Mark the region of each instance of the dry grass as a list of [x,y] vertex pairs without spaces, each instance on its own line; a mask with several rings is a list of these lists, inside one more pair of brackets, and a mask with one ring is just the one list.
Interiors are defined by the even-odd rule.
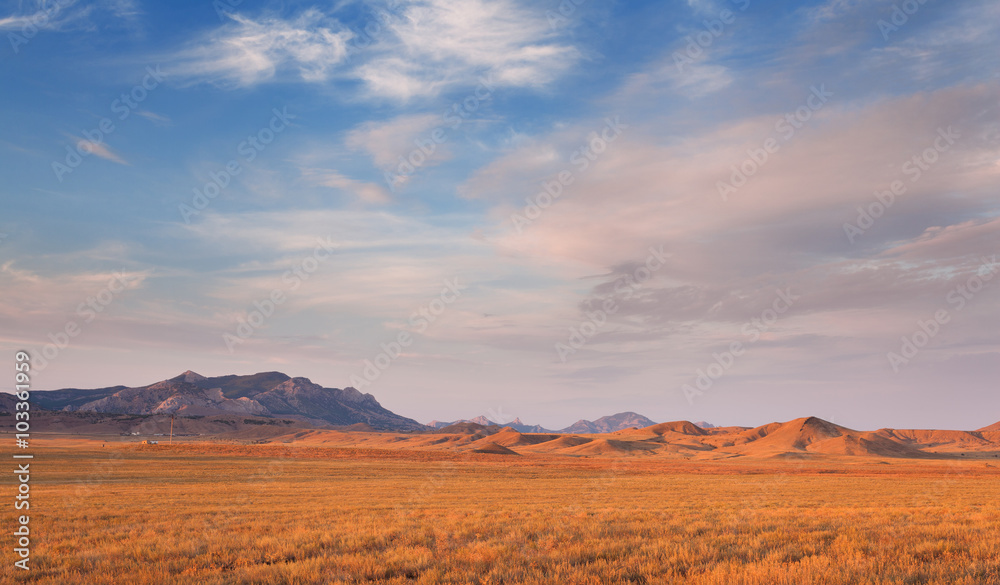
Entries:
[[[715,464],[611,459],[586,459],[380,452],[365,458],[363,452],[279,447],[164,446],[149,448],[74,444],[38,451],[32,483],[33,571],[14,571],[8,545],[0,580],[50,584],[142,584],[511,583],[608,584],[617,583],[754,584],[1000,584],[1000,487],[996,469],[979,463],[920,462],[885,465],[840,461],[801,463],[790,461]],[[3,527],[12,526],[12,507],[4,505]],[[11,477],[0,479],[9,489]]]

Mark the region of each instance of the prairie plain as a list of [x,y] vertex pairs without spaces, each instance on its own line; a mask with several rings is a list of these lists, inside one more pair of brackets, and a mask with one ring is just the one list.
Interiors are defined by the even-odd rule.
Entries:
[[[2,581],[47,584],[310,584],[555,583],[578,584],[686,583],[695,584],[1000,584],[1000,469],[988,461],[957,458],[897,459],[829,455],[711,460],[608,456],[573,457],[541,453],[516,456],[464,451],[334,447],[295,442],[256,445],[191,440],[147,446],[119,437],[51,435],[37,438],[31,493],[32,571],[14,570],[11,549],[6,547]],[[5,507],[4,526],[13,526],[13,507]]]

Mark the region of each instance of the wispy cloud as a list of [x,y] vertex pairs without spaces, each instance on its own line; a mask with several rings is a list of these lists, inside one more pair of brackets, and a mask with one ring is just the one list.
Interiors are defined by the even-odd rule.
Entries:
[[731,85],[734,80],[733,72],[725,66],[709,63],[689,63],[680,68],[672,58],[662,62],[657,68],[632,75],[621,92],[631,95],[647,95],[651,92],[668,92],[683,95],[689,98],[696,98],[720,91]]
[[152,112],[144,110],[136,110],[135,113],[151,121],[155,124],[161,126],[168,126],[172,124],[172,120],[168,117]]
[[172,73],[196,82],[205,81],[231,87],[244,87],[278,79],[280,73],[290,73],[293,78],[308,82],[328,81],[336,66],[347,57],[346,41],[354,34],[342,28],[339,23],[316,9],[308,9],[289,21],[275,16],[266,16],[255,20],[238,14],[229,14],[231,21],[200,39],[192,46],[174,55]]
[[95,143],[87,140],[79,139],[76,145],[79,150],[83,151],[113,162],[124,165],[130,164],[117,154],[111,150],[109,146],[105,143]]
[[93,31],[98,29],[91,17],[97,14],[109,15],[114,19],[127,22],[133,25],[141,12],[133,0],[103,0],[87,3],[81,3],[76,0],[35,0],[21,4],[21,9],[13,14],[0,18],[0,31],[13,31],[17,32],[34,31],[62,31],[82,29]]
[[405,173],[401,174],[394,172],[399,165],[420,147],[421,140],[426,150],[428,144],[434,148],[432,152],[421,151],[421,166],[426,167],[438,165],[451,158],[452,154],[448,145],[435,143],[429,136],[431,130],[443,124],[441,116],[430,114],[402,115],[383,122],[371,122],[365,123],[349,131],[345,137],[345,144],[349,149],[362,151],[371,156],[375,166],[383,172],[390,172],[393,176],[393,183],[406,183],[413,176]]
[[530,10],[512,0],[467,0],[459,3],[446,0],[430,0],[411,4],[403,11],[403,17],[391,25],[396,43],[386,43],[377,56],[359,69],[358,74],[372,93],[404,100],[417,96],[433,95],[445,87],[456,85],[470,85],[478,74],[485,72],[492,74],[498,85],[524,87],[547,85],[582,57],[575,47],[558,38],[550,28],[541,11]]
[[353,179],[333,170],[308,168],[302,170],[303,176],[309,181],[314,184],[341,190],[352,194],[359,200],[365,203],[378,204],[384,204],[389,202],[391,198],[387,190],[380,185]]
[[[716,187],[775,124],[772,115],[738,120],[662,145],[630,134],[614,145],[526,230],[516,234],[510,219],[542,178],[551,177],[566,165],[565,153],[546,162],[541,144],[549,143],[562,153],[574,145],[565,135],[584,135],[587,125],[538,139],[474,174],[461,190],[494,200],[498,228],[488,237],[505,253],[526,256],[543,265],[559,262],[589,264],[593,274],[610,274],[599,281],[606,284],[632,272],[651,246],[662,245],[667,252],[680,250],[616,318],[647,324],[646,334],[661,341],[671,328],[695,319],[703,325],[719,320],[733,322],[752,314],[782,282],[811,293],[809,308],[825,320],[831,312],[880,310],[909,314],[949,282],[950,268],[963,262],[975,266],[980,255],[994,252],[1000,242],[995,213],[997,141],[972,132],[915,181],[900,168],[938,136],[938,129],[953,124],[963,128],[994,124],[1000,115],[991,96],[996,84],[943,90],[934,94],[881,101],[864,106],[833,107],[780,151],[728,202],[721,201]],[[906,181],[907,193],[858,244],[849,243],[842,226],[856,219],[858,207],[871,204],[874,192],[899,179]],[[865,337],[864,314],[858,313],[857,336]],[[595,295],[611,293],[597,285]]]
[[34,0],[36,1],[27,3],[27,7],[12,15],[0,18],[0,31],[17,31],[30,27],[35,30],[61,30],[72,22],[84,18],[92,7],[86,7],[81,10],[75,9],[76,0],[64,0],[57,2],[49,2],[45,0]]
[[580,52],[551,29],[541,11],[531,10],[513,0],[468,0],[460,3],[444,0],[404,2],[395,15],[385,14],[385,35],[348,63],[347,43],[355,36],[332,15],[313,8],[288,19],[277,16],[253,17],[241,14],[230,15],[232,20],[171,57],[173,74],[194,82],[209,82],[231,87],[245,87],[269,81],[296,79],[303,82],[324,83],[339,79],[360,80],[370,95],[404,101],[417,97],[431,96],[454,86],[472,86],[479,75],[489,75],[497,86],[538,87],[547,85],[582,58]]

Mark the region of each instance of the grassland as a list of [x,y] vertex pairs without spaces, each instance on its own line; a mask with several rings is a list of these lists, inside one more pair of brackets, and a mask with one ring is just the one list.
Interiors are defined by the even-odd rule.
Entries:
[[[11,546],[5,546],[1,581],[46,584],[252,584],[401,583],[563,584],[662,583],[718,584],[1000,584],[1000,474],[983,462],[818,460],[706,463],[613,458],[530,457],[271,446],[243,447],[203,444],[147,446],[51,441],[37,451],[32,482],[32,572],[12,569]],[[3,527],[13,526],[13,507],[5,505]],[[1,477],[8,495],[12,478]]]

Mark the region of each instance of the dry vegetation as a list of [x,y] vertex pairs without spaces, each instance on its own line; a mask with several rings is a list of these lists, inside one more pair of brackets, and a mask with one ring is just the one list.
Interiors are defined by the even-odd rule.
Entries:
[[[140,448],[133,445],[49,441],[50,447],[38,451],[32,483],[33,571],[15,575],[8,546],[0,581],[54,584],[126,584],[527,583],[592,584],[632,583],[739,584],[1000,584],[1000,476],[984,462],[890,461],[827,458],[809,461],[703,462],[623,458],[522,457],[445,452],[367,451],[278,446],[164,445]],[[12,508],[5,506],[4,526],[12,526]]]

